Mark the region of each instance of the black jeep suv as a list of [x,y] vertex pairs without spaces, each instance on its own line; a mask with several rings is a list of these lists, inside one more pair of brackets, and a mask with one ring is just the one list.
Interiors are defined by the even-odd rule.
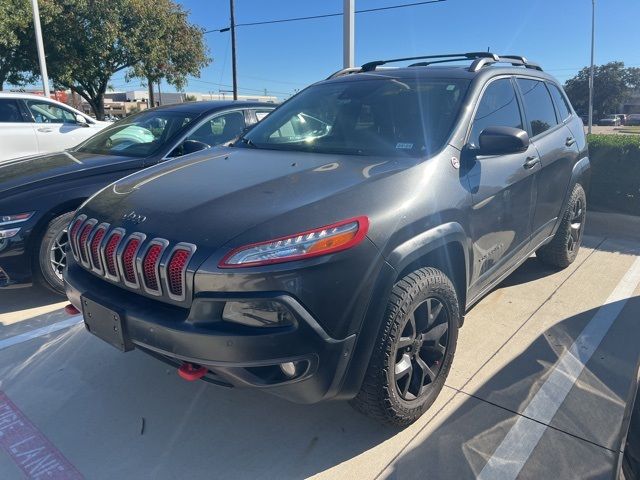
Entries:
[[88,330],[126,352],[135,347],[178,367],[181,376],[229,386],[256,387],[297,402],[311,403],[332,398],[351,399],[357,409],[395,426],[412,423],[434,402],[448,374],[465,312],[533,253],[544,263],[564,268],[576,258],[583,231],[589,163],[583,126],[556,80],[522,57],[470,53],[402,59],[421,61],[402,68],[379,68],[390,61],[378,61],[337,73],[295,95],[230,147],[200,152],[126,177],[101,191],[80,207],[69,227],[72,251],[65,278],[68,297],[83,314]]

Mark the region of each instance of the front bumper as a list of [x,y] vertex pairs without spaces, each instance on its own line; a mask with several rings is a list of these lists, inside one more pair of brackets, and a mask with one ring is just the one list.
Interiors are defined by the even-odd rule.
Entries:
[[[230,386],[259,388],[297,403],[313,403],[333,397],[339,392],[356,340],[355,333],[340,340],[332,338],[293,296],[277,292],[245,293],[212,293],[196,296],[188,309],[141,296],[105,282],[71,262],[65,278],[68,298],[78,309],[82,310],[82,298],[88,298],[94,302],[119,312],[127,339],[135,346],[177,367],[184,362],[196,363],[210,369],[206,379],[219,384]],[[221,321],[221,310],[226,300],[259,300],[277,301],[285,306],[295,319],[294,325],[288,327],[268,328],[250,328]],[[286,378],[279,369],[279,365],[286,362],[296,362],[303,367],[292,379]]]
[[28,286],[32,280],[31,259],[28,253],[27,243],[27,236],[31,231],[22,227],[19,232],[13,237],[0,239],[0,287]]

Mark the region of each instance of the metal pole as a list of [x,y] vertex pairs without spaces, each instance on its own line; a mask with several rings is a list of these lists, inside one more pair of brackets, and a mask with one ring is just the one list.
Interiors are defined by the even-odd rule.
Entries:
[[592,132],[593,116],[593,101],[594,79],[594,49],[595,27],[595,0],[592,0],[592,18],[591,41],[591,59],[590,66],[589,89],[589,100],[588,123],[588,133],[591,134]]
[[43,92],[46,97],[50,97],[49,81],[47,72],[46,61],[43,43],[40,20],[38,2],[37,0],[32,0],[33,16],[34,25],[40,68],[43,86]]
[[231,35],[232,57],[233,94],[233,99],[238,100],[237,74],[236,55],[236,46],[235,25],[234,4],[234,0],[230,0],[230,29]]
[[354,56],[354,43],[355,37],[354,32],[355,4],[355,0],[343,0],[343,67],[348,68],[353,67],[355,63]]

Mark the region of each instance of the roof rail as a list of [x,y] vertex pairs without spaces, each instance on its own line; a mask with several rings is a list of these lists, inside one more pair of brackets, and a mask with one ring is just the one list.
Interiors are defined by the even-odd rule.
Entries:
[[510,55],[505,55],[497,56],[493,59],[489,58],[481,58],[474,60],[469,69],[470,72],[476,72],[486,66],[496,63],[509,63],[514,66],[524,66],[524,67],[542,71],[542,68],[538,64],[528,61],[524,56]]
[[357,73],[361,72],[361,68],[359,67],[347,67],[349,68],[344,68],[335,72],[327,77],[326,80],[327,80],[338,77],[348,75],[353,73]]
[[468,52],[466,53],[442,54],[436,55],[409,57],[385,60],[379,60],[368,62],[359,67],[343,68],[326,78],[330,79],[355,73],[368,72],[374,71],[379,67],[388,63],[416,60],[428,60],[410,64],[409,67],[427,66],[435,64],[460,61],[465,60],[474,60],[468,68],[469,72],[476,72],[485,67],[497,63],[508,63],[514,66],[522,66],[541,71],[543,70],[538,64],[528,61],[525,56],[511,55],[499,55],[489,52]]
[[[472,60],[483,58],[489,58],[497,60],[498,56],[489,52],[470,52],[466,53],[442,54],[437,55],[421,56],[400,58],[385,60],[379,60],[366,63],[361,66],[361,71],[364,72],[374,71],[379,66],[389,63],[414,60],[443,59],[449,59],[446,61],[465,60],[465,59]],[[436,63],[435,61],[427,63]]]

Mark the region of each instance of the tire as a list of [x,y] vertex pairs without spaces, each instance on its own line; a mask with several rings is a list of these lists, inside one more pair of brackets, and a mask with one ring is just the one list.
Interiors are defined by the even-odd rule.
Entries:
[[[460,317],[460,309],[455,289],[452,283],[444,273],[434,268],[422,268],[407,275],[395,284],[389,299],[383,322],[365,376],[361,390],[351,402],[352,406],[360,412],[381,422],[398,427],[405,427],[416,421],[433,403],[442,389],[451,366],[456,347]],[[423,369],[418,358],[429,367],[430,373]]]
[[35,258],[36,262],[35,268],[36,278],[40,284],[52,291],[61,295],[65,295],[64,284],[62,278],[62,270],[66,264],[66,248],[67,236],[66,231],[69,224],[73,217],[74,212],[68,212],[57,217],[49,222],[40,242],[35,248],[36,252]]
[[559,268],[565,268],[571,264],[577,256],[582,239],[586,216],[586,195],[584,189],[580,184],[576,184],[573,189],[566,209],[561,222],[555,235],[549,243],[539,248],[536,252],[536,256],[542,263]]

